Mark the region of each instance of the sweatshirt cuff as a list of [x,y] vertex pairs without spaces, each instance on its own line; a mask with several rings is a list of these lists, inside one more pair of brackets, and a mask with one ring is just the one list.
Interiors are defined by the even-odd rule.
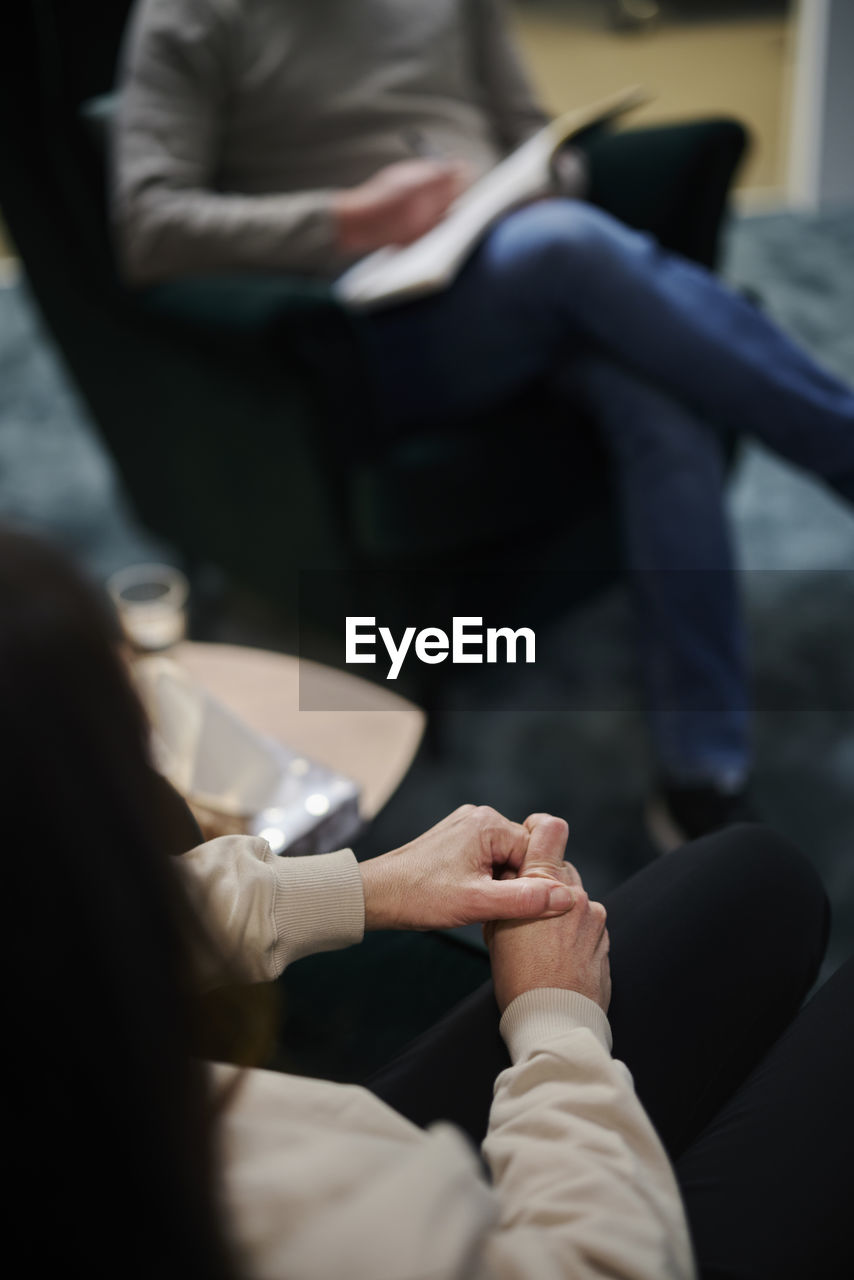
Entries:
[[276,886],[273,904],[273,913],[277,942],[274,949],[275,959],[280,966],[310,954],[339,949],[361,942],[364,932],[365,909],[361,874],[355,856],[350,849],[330,853],[301,857],[276,857],[273,863]]
[[502,1016],[499,1029],[514,1064],[552,1040],[580,1027],[589,1029],[610,1055],[612,1048],[612,1037],[607,1017],[599,1005],[589,998],[575,991],[557,988],[539,988],[521,994],[512,1001]]

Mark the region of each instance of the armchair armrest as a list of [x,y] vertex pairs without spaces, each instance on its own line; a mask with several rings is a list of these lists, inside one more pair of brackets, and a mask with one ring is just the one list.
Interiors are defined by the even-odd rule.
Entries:
[[[298,386],[325,411],[313,421],[311,435],[316,445],[323,437],[339,468],[346,468],[350,449],[366,449],[370,423],[375,419],[374,390],[370,375],[371,360],[364,334],[353,315],[338,303],[328,282],[301,276],[246,273],[189,277],[127,292],[127,301],[153,324],[162,338],[166,330],[184,350],[195,349],[197,357],[209,369],[212,356],[223,375],[229,369],[241,385],[252,380],[259,395],[264,387],[275,398],[288,387],[292,393]],[[348,423],[347,430],[340,430],[339,423]]]
[[371,397],[364,335],[351,314],[336,301],[329,283],[307,277],[258,273],[191,277],[154,285],[131,295],[133,303],[162,329],[164,324],[185,342],[208,351],[213,347],[229,365],[238,357],[245,369],[251,365],[258,374],[276,380],[290,377],[297,368],[310,380],[316,394],[327,403],[334,418],[345,408],[347,419],[371,412]]
[[105,161],[118,103],[118,92],[108,92],[86,100],[79,106],[78,113],[85,135],[103,165]]
[[585,148],[588,159],[591,201],[637,229],[651,232],[666,247],[712,268],[717,262],[720,231],[733,178],[747,146],[748,136],[744,126],[734,120],[722,118],[640,128],[593,136]]
[[281,325],[312,317],[337,318],[346,328],[347,316],[334,298],[331,287],[327,282],[299,276],[256,274],[225,274],[212,276],[191,277],[150,286],[134,295],[144,310],[187,326],[198,332],[256,339]]

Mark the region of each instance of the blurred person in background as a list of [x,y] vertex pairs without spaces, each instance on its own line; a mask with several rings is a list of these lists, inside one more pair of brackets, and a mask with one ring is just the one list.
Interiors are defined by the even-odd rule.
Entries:
[[[653,864],[610,896],[614,999],[604,907],[587,899],[577,870],[565,861],[566,824],[542,813],[516,825],[492,810],[467,805],[407,846],[359,864],[350,850],[304,858],[276,858],[258,837],[230,836],[191,848],[194,823],[150,768],[147,726],[102,599],[56,551],[27,537],[0,529],[0,703],[3,707],[7,899],[13,945],[11,1154],[28,1265],[96,1276],[404,1280],[408,1277],[611,1277],[638,1280],[687,1277],[702,1276],[835,1277],[849,1274],[853,965],[840,970],[799,1013],[821,961],[828,924],[827,901],[813,869],[784,839],[757,827],[736,827]],[[302,955],[354,945],[369,928],[423,929],[492,918],[487,927],[494,983],[480,989],[363,1088],[202,1061],[210,1052],[199,992],[223,982],[265,983]],[[633,1073],[611,1056],[612,1036]]]
[[[492,228],[450,289],[420,301],[386,308],[359,320],[374,356],[379,401],[387,429],[400,433],[423,421],[481,410],[537,380],[548,380],[573,406],[586,405],[602,430],[616,470],[628,564],[639,621],[641,661],[659,783],[649,817],[655,838],[663,849],[750,815],[751,719],[745,640],[723,500],[722,431],[748,432],[854,501],[854,393],[710,274],[581,200],[563,197],[540,201],[509,214]],[[541,126],[546,118],[505,26],[502,0],[139,0],[127,38],[115,155],[114,212],[119,257],[128,280],[139,285],[191,273],[251,269],[334,276],[360,256],[383,246],[409,244],[438,223],[460,191]]]

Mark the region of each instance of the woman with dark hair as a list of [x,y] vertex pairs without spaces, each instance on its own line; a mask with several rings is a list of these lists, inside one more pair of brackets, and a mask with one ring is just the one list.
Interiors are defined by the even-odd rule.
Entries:
[[[605,909],[589,901],[576,870],[563,860],[566,824],[542,814],[518,824],[467,805],[414,842],[359,866],[349,850],[307,859],[276,859],[257,838],[232,837],[196,846],[193,825],[150,769],[145,723],[100,599],[55,552],[23,536],[0,532],[0,701],[4,715],[5,820],[16,967],[9,966],[13,996],[12,1170],[21,1204],[32,1210],[22,1235],[32,1269],[127,1277],[414,1278],[689,1277],[750,1276],[848,1276],[854,1058],[850,963],[798,1012],[820,964],[827,930],[827,903],[814,871],[787,842],[760,828],[735,828],[656,862],[610,896],[615,996],[612,1001]],[[304,953],[357,943],[366,927],[430,928],[485,919],[495,983],[474,995],[364,1089],[200,1062],[199,989],[226,974],[259,983]],[[482,1146],[491,1186],[461,1129]],[[615,1045],[633,1072],[610,1057],[612,1027]]]
[[11,877],[7,899],[16,955],[26,975],[13,974],[13,1063],[19,1082],[9,1100],[20,1140],[13,1169],[21,1206],[38,1207],[29,1254],[41,1264],[61,1260],[88,1276],[234,1277],[238,1274],[217,1209],[212,1099],[194,1051],[189,955],[196,920],[178,893],[164,854],[181,844],[181,806],[171,807],[149,764],[146,721],[120,658],[117,631],[105,605],[58,554],[24,536],[0,535],[0,703],[3,719],[4,830]]

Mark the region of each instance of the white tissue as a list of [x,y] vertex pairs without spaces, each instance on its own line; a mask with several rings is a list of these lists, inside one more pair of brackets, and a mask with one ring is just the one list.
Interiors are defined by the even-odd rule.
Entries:
[[360,788],[352,780],[255,731],[169,659],[149,657],[136,664],[137,684],[152,726],[152,751],[155,765],[187,799],[215,811],[242,819],[246,830],[267,839],[275,853],[304,854],[325,852],[346,846],[361,829],[359,809]]
[[275,801],[282,773],[281,747],[253,730],[205,689],[193,683],[176,664],[164,659],[148,659],[138,665],[138,683],[153,729],[152,749],[156,765],[182,794],[224,814],[251,816]]

